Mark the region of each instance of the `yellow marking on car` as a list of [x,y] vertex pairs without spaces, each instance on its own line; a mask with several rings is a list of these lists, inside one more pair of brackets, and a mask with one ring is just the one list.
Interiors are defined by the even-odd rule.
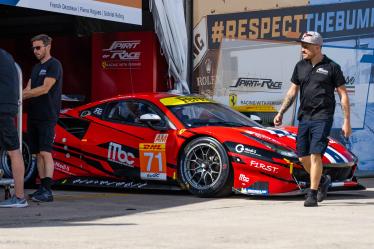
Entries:
[[190,104],[199,103],[213,103],[213,101],[203,97],[185,96],[178,96],[174,97],[169,97],[160,99],[160,102],[166,106],[174,106]]
[[293,174],[293,162],[292,162],[289,160],[285,158],[283,159],[289,164],[290,170],[290,174]]
[[178,132],[179,135],[181,135],[187,130],[185,129],[180,129]]

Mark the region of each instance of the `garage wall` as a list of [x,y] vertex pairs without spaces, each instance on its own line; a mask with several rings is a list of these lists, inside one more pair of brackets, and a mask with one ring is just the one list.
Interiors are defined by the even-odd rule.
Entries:
[[[353,151],[360,159],[359,169],[366,172],[374,171],[374,154],[369,151],[370,143],[374,138],[374,95],[373,91],[374,73],[374,20],[374,1],[347,0],[275,1],[245,0],[241,1],[229,0],[194,0],[193,5],[193,19],[194,25],[193,40],[193,66],[192,91],[203,94],[245,113],[259,115],[270,125],[273,118],[279,109],[289,84],[294,65],[301,59],[298,40],[302,33],[308,30],[315,30],[321,33],[325,40],[323,52],[341,65],[347,81],[347,87],[351,101],[353,136],[347,141],[342,138],[340,130],[343,118],[338,97],[333,131],[331,135],[337,138]],[[294,117],[298,106],[294,106],[285,124],[292,125],[298,124]]]

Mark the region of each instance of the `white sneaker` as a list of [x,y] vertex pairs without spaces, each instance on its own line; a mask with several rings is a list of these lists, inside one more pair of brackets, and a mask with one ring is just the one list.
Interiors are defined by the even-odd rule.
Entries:
[[27,207],[28,205],[28,203],[25,198],[19,198],[14,195],[12,197],[4,201],[0,202],[0,208],[11,208],[15,207],[16,208],[20,208]]

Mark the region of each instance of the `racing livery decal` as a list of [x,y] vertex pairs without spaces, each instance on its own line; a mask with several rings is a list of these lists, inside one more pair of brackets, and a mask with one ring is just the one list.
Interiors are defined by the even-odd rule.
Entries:
[[166,163],[165,144],[140,143],[139,147],[140,155],[140,161],[141,179],[148,180],[167,180],[166,169]]

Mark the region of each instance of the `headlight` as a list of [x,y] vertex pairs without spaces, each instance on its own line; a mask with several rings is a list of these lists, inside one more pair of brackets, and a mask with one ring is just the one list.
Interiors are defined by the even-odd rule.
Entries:
[[249,135],[250,134],[244,133],[242,133],[242,134],[251,139],[255,140],[260,143],[280,154],[286,157],[293,158],[298,158],[298,157],[294,151],[290,149],[274,144],[263,140]]

